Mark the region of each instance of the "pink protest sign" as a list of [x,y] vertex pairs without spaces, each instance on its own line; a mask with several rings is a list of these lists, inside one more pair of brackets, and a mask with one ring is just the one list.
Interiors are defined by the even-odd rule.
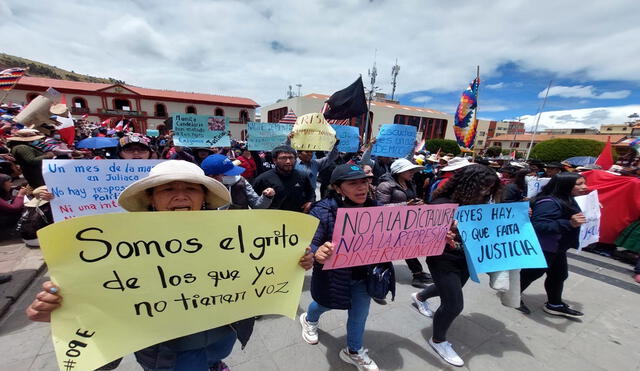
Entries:
[[438,205],[400,206],[357,208],[338,208],[332,241],[335,246],[334,253],[325,263],[323,269],[333,269],[372,264],[425,256],[440,255],[444,248],[446,235],[451,225],[457,206],[456,204],[442,204]]

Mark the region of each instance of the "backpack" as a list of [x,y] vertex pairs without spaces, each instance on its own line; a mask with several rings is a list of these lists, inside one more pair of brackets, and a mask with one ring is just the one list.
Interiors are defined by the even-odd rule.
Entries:
[[25,208],[16,226],[16,231],[20,234],[21,238],[29,240],[37,238],[36,232],[40,229],[45,227],[53,222],[51,207],[49,203],[47,203],[41,206],[31,207],[25,207]]
[[392,302],[395,298],[395,294],[396,290],[395,285],[395,274],[393,266],[391,262],[390,262],[373,265],[369,268],[367,276],[367,292],[372,298],[381,300],[385,299],[388,293],[391,292],[392,296]]
[[624,229],[615,241],[616,245],[624,248],[631,251],[640,252],[640,220],[634,222]]

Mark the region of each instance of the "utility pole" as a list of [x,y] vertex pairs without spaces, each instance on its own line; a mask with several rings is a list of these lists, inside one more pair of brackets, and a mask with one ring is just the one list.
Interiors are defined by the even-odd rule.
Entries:
[[552,84],[552,80],[550,80],[549,84],[546,91],[543,102],[539,108],[537,117],[534,129],[534,131],[532,134],[530,143],[526,155],[525,160],[528,160],[533,146],[535,136],[537,133],[538,127],[542,112],[546,103],[550,88]]
[[395,64],[392,68],[392,89],[391,100],[394,100],[394,97],[397,84],[397,76],[399,72],[400,68],[400,67],[397,63],[397,58]]
[[287,98],[290,99],[294,97],[294,94],[292,89],[292,85],[289,85],[288,88],[287,94]]
[[301,96],[301,88],[302,84],[299,83],[295,85],[298,87],[298,95],[297,95],[298,97]]
[[374,57],[374,63],[372,69],[368,70],[368,75],[370,79],[370,87],[368,97],[368,109],[366,114],[366,118],[364,131],[363,136],[363,143],[367,143],[369,138],[368,139],[368,134],[370,122],[370,116],[371,102],[373,98],[374,93],[377,88],[375,85],[377,74],[376,62],[375,57],[377,54],[377,48]]

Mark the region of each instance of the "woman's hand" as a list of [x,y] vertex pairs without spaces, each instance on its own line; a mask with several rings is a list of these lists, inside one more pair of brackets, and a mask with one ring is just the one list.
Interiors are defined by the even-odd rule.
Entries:
[[27,188],[23,187],[21,187],[18,192],[16,197],[20,197],[20,198],[25,196],[26,195],[28,191]]
[[452,247],[453,248],[455,248],[455,240],[457,229],[457,220],[454,220],[449,231],[448,230],[446,236],[445,240],[446,244]]
[[59,288],[50,281],[45,281],[42,286],[43,290],[37,294],[35,299],[26,310],[27,317],[32,321],[45,322],[50,322],[51,318],[51,312],[61,306],[62,296],[59,295]]
[[303,269],[308,270],[312,268],[313,266],[314,259],[314,255],[311,251],[311,247],[307,247],[305,250],[305,254],[299,259],[299,263],[298,263]]
[[570,221],[571,226],[575,228],[577,228],[581,226],[582,224],[586,223],[586,219],[583,213],[581,212],[572,215]]
[[315,254],[315,259],[318,263],[323,264],[324,264],[329,257],[333,254],[334,246],[331,242],[325,242],[324,244],[319,247]]
[[408,206],[421,205],[425,204],[424,203],[423,200],[418,198],[416,198],[409,200],[407,203]]

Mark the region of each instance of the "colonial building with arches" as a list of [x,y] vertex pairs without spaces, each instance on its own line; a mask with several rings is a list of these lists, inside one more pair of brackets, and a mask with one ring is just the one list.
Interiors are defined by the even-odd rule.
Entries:
[[253,100],[248,98],[144,88],[129,85],[81,82],[26,76],[22,77],[4,101],[26,104],[50,87],[62,93],[74,117],[86,115],[88,121],[99,123],[109,119],[113,126],[124,117],[134,123],[134,127],[137,132],[145,133],[147,129],[166,130],[165,121],[174,113],[190,113],[204,115],[226,116],[229,120],[232,137],[244,140],[246,136],[247,122],[255,120],[255,109],[260,106]]

